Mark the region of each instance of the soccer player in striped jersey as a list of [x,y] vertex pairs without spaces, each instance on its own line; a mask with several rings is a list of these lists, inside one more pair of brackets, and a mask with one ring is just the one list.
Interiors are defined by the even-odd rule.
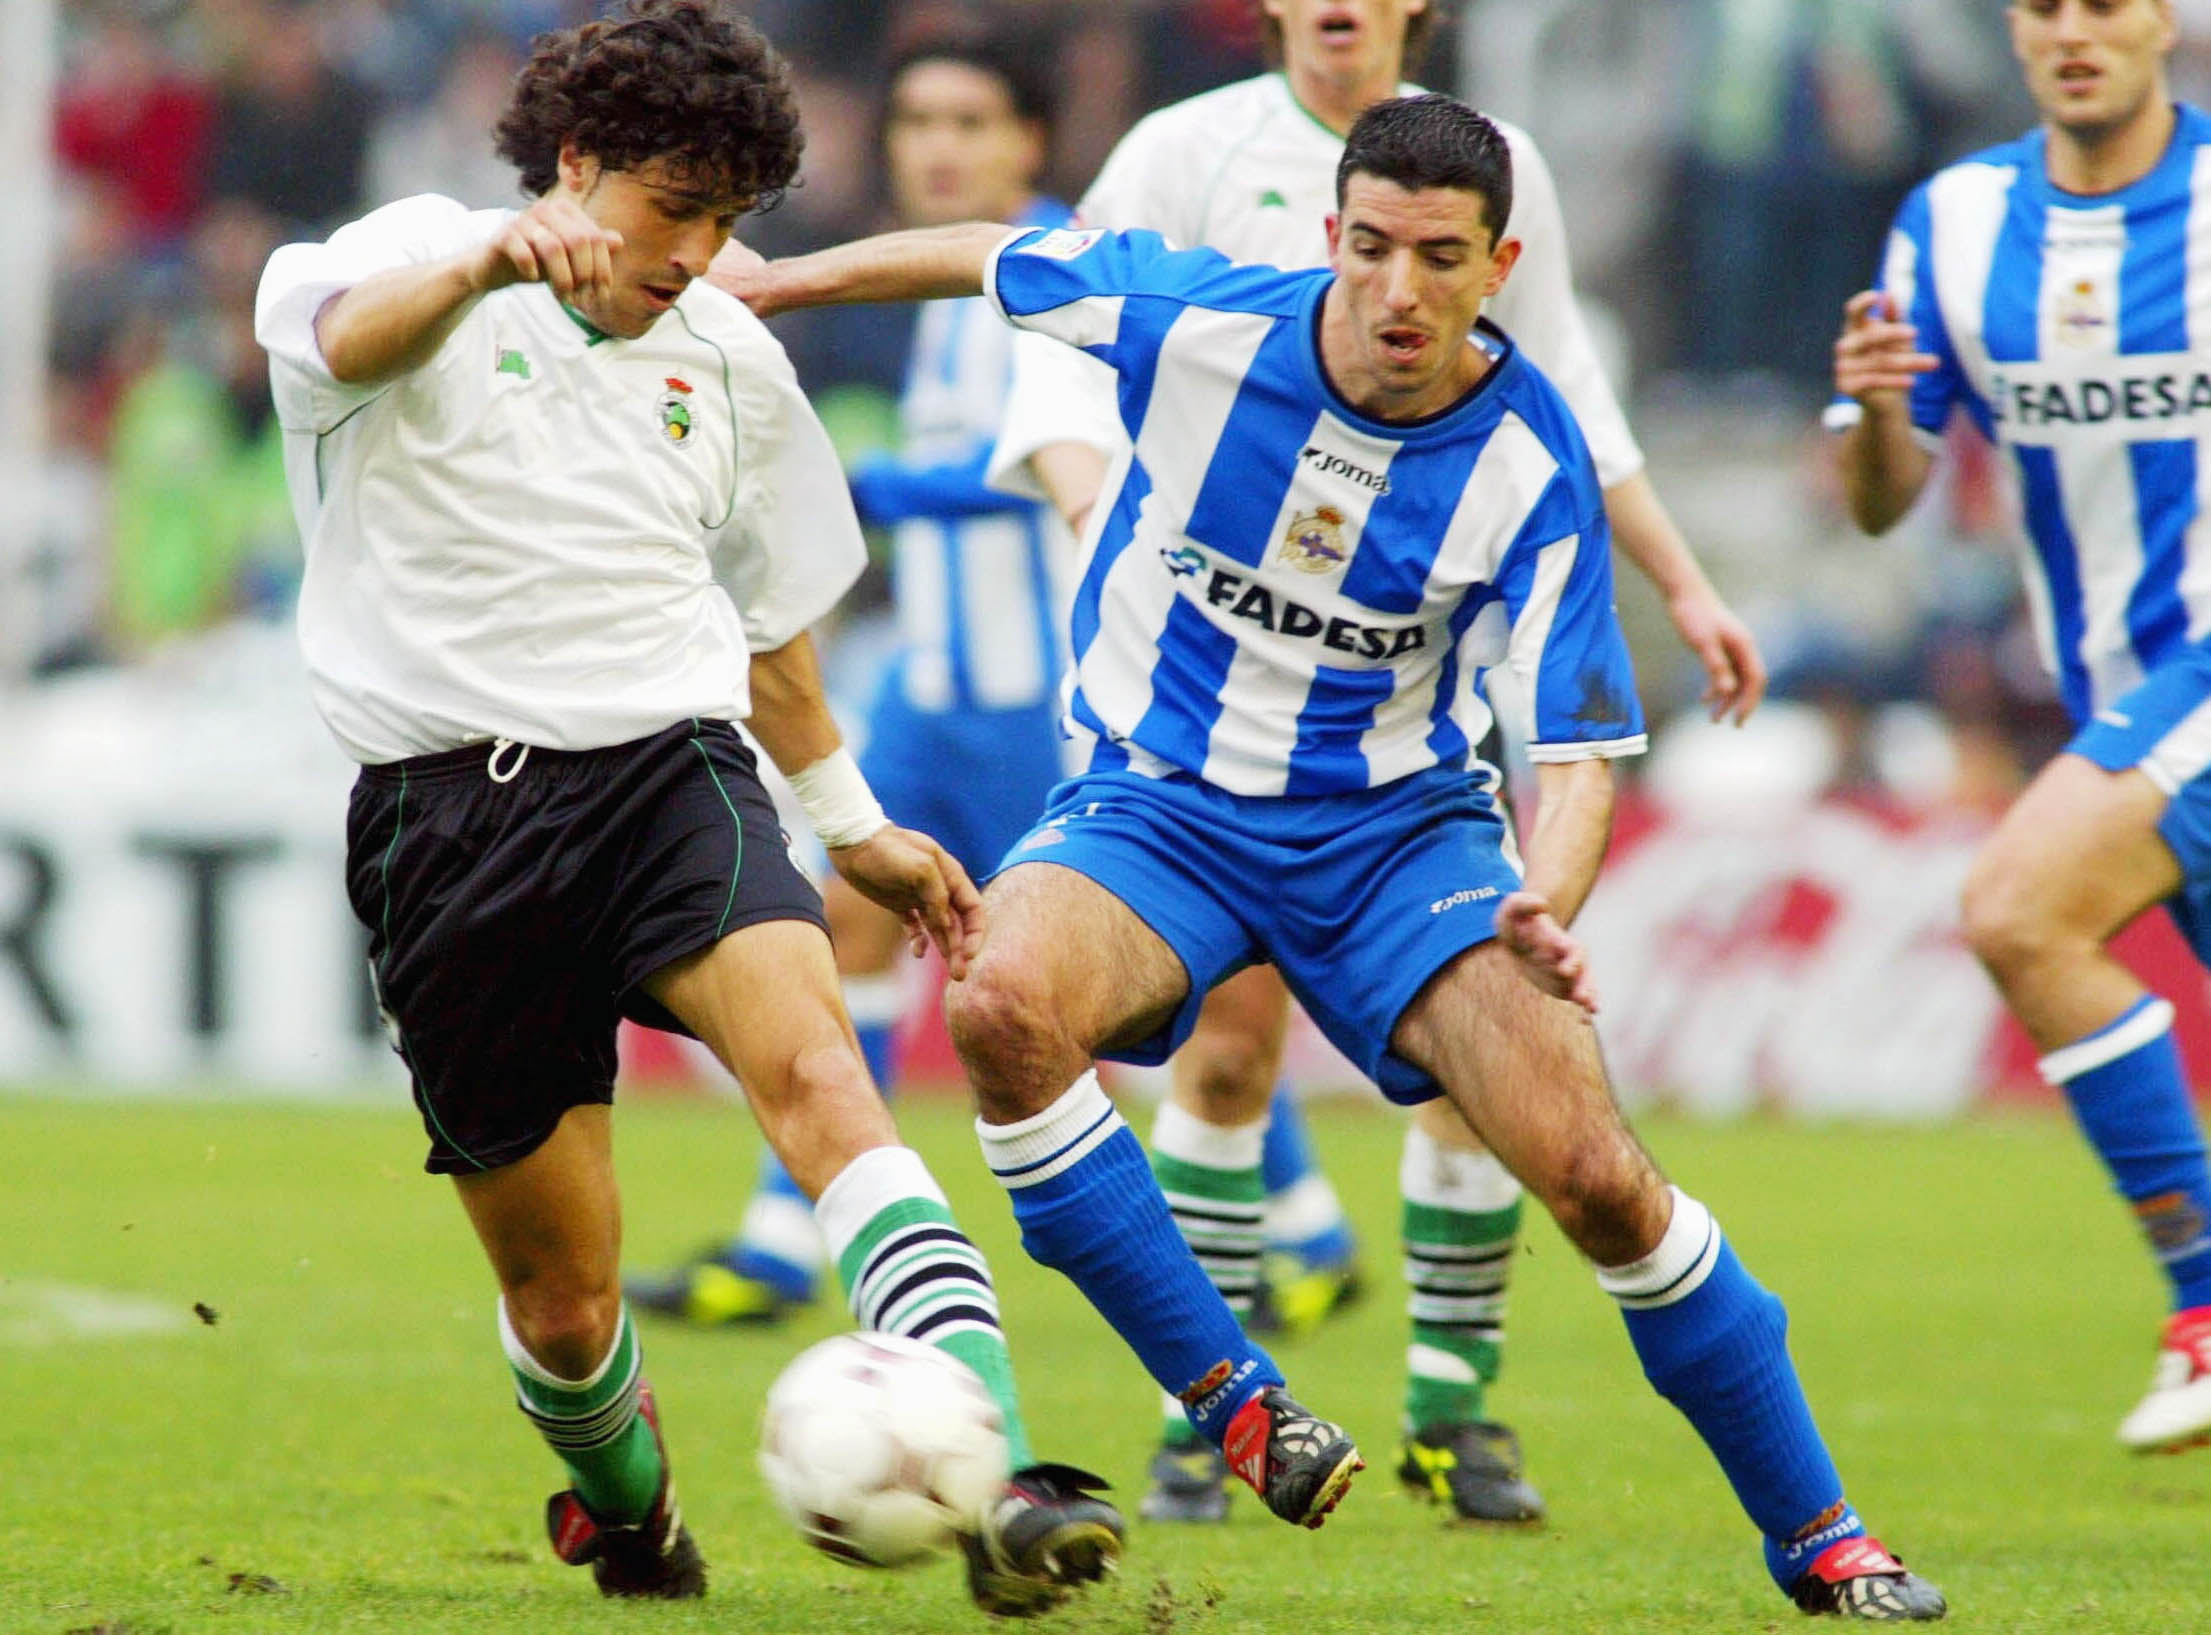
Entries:
[[[1365,106],[1402,92],[1433,15],[1427,0],[1261,0],[1262,18],[1283,68],[1194,97],[1148,116],[1122,139],[1078,207],[1083,225],[1155,229],[1178,247],[1211,247],[1237,260],[1287,267],[1321,266],[1342,135]],[[1272,969],[1254,966],[1210,995],[1190,1040],[1171,1063],[1172,1089],[1153,1130],[1152,1151],[1232,1306],[1248,1308],[1258,1283],[1272,1312],[1293,1325],[1318,1319],[1342,1281],[1350,1244],[1331,1185],[1310,1156],[1295,1098],[1276,1088],[1288,1019],[1289,997]],[[1506,1169],[1440,1101],[1408,1119],[1399,1179],[1409,1327],[1397,1473],[1402,1483],[1472,1520],[1532,1523],[1544,1514],[1513,1431],[1494,1415],[1489,1394],[1502,1366],[1509,1277],[1517,1249],[1523,1193]],[[1564,220],[1550,171],[1527,133],[1501,123],[1517,172],[1511,231],[1524,253],[1489,314],[1557,385],[1578,419],[1606,492],[1607,517],[1622,555],[1648,578],[1707,675],[1713,712],[1747,717],[1762,693],[1764,672],[1751,634],[1718,597],[1658,498],[1631,430],[1606,380],[1575,299]],[[1069,349],[1027,336],[1017,347],[1016,384],[992,470],[1015,487],[1038,483],[1072,519],[1089,512],[1109,458],[1125,446],[1107,373]],[[1217,1520],[1228,1510],[1224,1474],[1171,1411],[1141,1511],[1150,1519]],[[1247,1196],[1256,1185],[1268,1200],[1258,1225]]]
[[[772,336],[703,274],[745,210],[773,204],[797,171],[802,142],[786,69],[766,41],[721,0],[634,0],[607,18],[538,36],[496,134],[534,203],[481,213],[432,195],[402,201],[270,258],[256,304],[306,557],[299,632],[317,708],[361,769],[348,815],[347,886],[430,1143],[426,1168],[450,1176],[498,1281],[498,1331],[518,1405],[569,1473],[544,1513],[554,1551],[612,1596],[683,1599],[704,1593],[706,1570],[677,1503],[639,1341],[618,1285],[620,1206],[610,1146],[616,1023],[623,1016],[695,1033],[742,1082],[765,1134],[812,1199],[860,1324],[930,1342],[973,1367],[1005,1411],[1016,1471],[964,1544],[971,1595],[990,1613],[1039,1613],[1113,1564],[1122,1526],[1081,1473],[1032,1461],[988,1270],[875,1092],[840,1002],[819,896],[792,862],[738,718],[785,772],[838,872],[942,950],[957,977],[981,940],[980,900],[963,870],[928,836],[890,824],[839,739],[807,631],[857,576],[865,554],[828,441]],[[433,1425],[450,1405],[415,1404]]]
[[[849,481],[861,519],[893,531],[894,599],[900,642],[871,710],[859,766],[889,813],[937,838],[974,875],[988,871],[1025,830],[1063,774],[1054,690],[1065,663],[1065,572],[1074,547],[1050,507],[986,487],[982,473],[1004,412],[1013,335],[980,298],[931,302],[919,309],[901,404],[901,451],[859,463]],[[987,35],[931,41],[915,47],[890,67],[883,125],[890,186],[902,220],[914,226],[983,219],[1053,227],[1068,221],[1068,207],[1035,191],[1048,146],[1051,100],[1041,73],[1012,39]],[[825,1259],[812,1204],[770,1148],[736,1235],[672,1272],[628,1280],[632,1303],[704,1325],[772,1320],[814,1297]],[[832,874],[823,891],[847,1007],[876,1083],[892,1085],[894,1031],[907,1006],[899,922]]]
[[[1245,964],[1271,960],[1332,1040],[1397,1101],[1448,1099],[1554,1215],[1619,1304],[1646,1373],[1708,1443],[1758,1530],[1774,1582],[1805,1610],[1875,1620],[1941,1617],[1943,1598],[1875,1543],[1849,1505],[1786,1352],[1782,1303],[1753,1280],[1703,1206],[1664,1179],[1614,1105],[1586,1013],[1596,1003],[1582,950],[1565,929],[1593,882],[1610,826],[1613,760],[1645,744],[1631,667],[1614,611],[1604,492],[1564,399],[1480,310],[1512,271],[1510,151],[1496,127],[1452,98],[1421,96],[1377,103],[1352,126],[1340,166],[1329,268],[1288,273],[1167,248],[1155,233],[959,227],[872,240],[784,263],[717,269],[755,308],[983,290],[1014,322],[1084,349],[1113,368],[1132,449],[1090,532],[1073,614],[1068,717],[1086,760],[988,887],[989,935],[968,980],[948,995],[948,1020],[979,1097],[979,1138],[1035,1257],[1070,1276],[1276,1514],[1312,1524],[1357,1466],[1350,1440],[1297,1405],[1182,1240],[1141,1147],[1097,1084],[1097,1055],[1157,1063],[1181,1041],[1212,983]],[[1541,798],[1521,870],[1474,749],[1488,724],[1484,678],[1505,665],[1523,682]]]
[[2177,29],[2167,0],[2016,0],[2009,10],[2013,43],[2043,121],[2035,132],[1940,171],[1902,206],[1879,288],[1852,298],[1835,351],[1842,466],[1853,515],[1868,532],[1883,532],[1911,506],[1929,475],[1939,434],[1958,408],[1999,448],[2014,478],[2030,548],[2022,557],[2030,607],[2078,734],[2015,803],[1979,856],[1964,889],[1964,928],[2140,1223],[2169,1283],[2171,1303],[2150,1390],[2118,1427],[2122,1444],[2147,1452],[2211,1438],[2211,1170],[2172,1032],[2173,1012],[2109,954],[2108,941],[2146,909],[2164,903],[2200,957],[2211,959],[2211,411],[2211,115],[2169,99],[2165,66]]

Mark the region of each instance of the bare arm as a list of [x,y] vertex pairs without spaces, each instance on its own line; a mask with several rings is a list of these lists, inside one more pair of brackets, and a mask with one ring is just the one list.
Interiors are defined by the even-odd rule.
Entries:
[[1108,464],[1107,456],[1092,445],[1077,441],[1066,441],[1040,446],[1030,457],[1031,468],[1055,510],[1060,514],[1071,532],[1080,537],[1101,490]]
[[393,379],[427,363],[482,295],[516,282],[545,281],[563,301],[611,289],[611,253],[621,245],[620,235],[598,227],[574,202],[557,195],[540,199],[482,245],[444,261],[377,273],[328,300],[315,318],[316,340],[332,373],[341,382],[364,386]]
[[750,666],[752,712],[746,724],[787,778],[829,757],[843,747],[842,735],[828,707],[816,650],[810,635],[802,634],[782,648],[752,655]]
[[1538,807],[1524,850],[1526,869],[1523,888],[1546,898],[1560,925],[1571,925],[1594,883],[1609,843],[1615,800],[1615,781],[1611,761],[1601,758],[1537,763]]
[[1527,844],[1524,885],[1500,904],[1496,925],[1497,939],[1519,960],[1523,974],[1541,990],[1595,1012],[1598,1003],[1582,946],[1565,928],[1578,913],[1592,886],[1609,841],[1614,801],[1614,778],[1609,760],[1595,759],[1538,764],[1539,805]]
[[1605,505],[1616,545],[1660,594],[1677,632],[1705,669],[1708,684],[1702,698],[1716,722],[1732,713],[1740,726],[1761,702],[1767,681],[1767,670],[1751,631],[1719,596],[1664,506],[1646,472],[1640,471],[1605,490]]
[[[952,979],[963,979],[969,962],[981,949],[984,921],[980,894],[963,867],[931,837],[884,820],[842,743],[841,734],[828,707],[812,637],[802,634],[781,648],[751,657],[752,714],[747,725],[793,785],[828,850],[831,863],[863,895],[901,917],[916,955],[933,942],[944,956]],[[873,810],[873,826],[863,823],[864,837],[847,834],[823,819],[832,813],[841,823],[856,806]]]
[[1845,326],[1834,347],[1837,392],[1855,398],[1862,408],[1858,422],[1842,433],[1839,454],[1842,481],[1851,515],[1861,530],[1876,535],[1886,532],[1908,511],[1921,493],[1933,465],[1932,456],[1918,442],[1910,417],[1909,392],[1917,376],[1937,368],[1939,360],[1918,350],[1915,327],[1899,319],[1893,297],[1882,292],[1868,291],[1853,297],[1845,308]]
[[980,294],[988,258],[1016,229],[998,223],[967,223],[878,235],[806,255],[767,261],[734,242],[718,257],[709,272],[711,281],[746,303],[759,317],[811,306],[939,299]]

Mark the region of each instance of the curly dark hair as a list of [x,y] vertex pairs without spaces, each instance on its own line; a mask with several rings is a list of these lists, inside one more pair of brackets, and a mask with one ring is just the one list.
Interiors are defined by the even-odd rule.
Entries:
[[754,210],[772,209],[795,178],[804,144],[785,62],[763,36],[723,0],[628,0],[602,20],[537,36],[495,132],[496,152],[517,166],[524,191],[542,196],[556,184],[559,153],[567,140],[608,168],[626,171],[659,159],[682,181],[751,202]]

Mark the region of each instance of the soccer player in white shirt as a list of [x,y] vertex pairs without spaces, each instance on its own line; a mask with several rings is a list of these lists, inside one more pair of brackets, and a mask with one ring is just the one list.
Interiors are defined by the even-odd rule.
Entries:
[[[1179,247],[1209,246],[1240,260],[1286,267],[1321,266],[1342,135],[1362,109],[1396,93],[1432,16],[1425,0],[1262,0],[1263,20],[1284,67],[1152,113],[1122,139],[1077,210],[1084,225],[1152,228]],[[1506,1296],[1522,1205],[1520,1187],[1441,1101],[1413,1115],[1400,1170],[1410,1332],[1397,1473],[1405,1485],[1480,1521],[1538,1521],[1544,1512],[1511,1429],[1491,1418],[1486,1397],[1500,1367]],[[1244,1250],[1252,1229],[1218,1221],[1251,1186],[1243,1163],[1224,1164],[1260,1131],[1269,1241],[1303,1251],[1269,1256],[1275,1310],[1293,1319],[1323,1310],[1348,1244],[1328,1181],[1308,1164],[1295,1100],[1276,1092],[1289,1000],[1272,969],[1256,966],[1217,989],[1173,1067],[1170,1104],[1153,1136],[1153,1152],[1180,1171],[1226,1295],[1248,1303],[1254,1262]],[[1705,668],[1712,713],[1747,717],[1764,691],[1764,670],[1749,630],[1721,602],[1662,505],[1592,347],[1574,296],[1566,233],[1550,171],[1527,134],[1502,123],[1517,175],[1511,229],[1524,253],[1488,313],[1554,381],[1579,420],[1603,484],[1614,540],[1661,595],[1676,628]],[[1101,369],[1047,338],[1022,337],[1014,391],[993,469],[1018,484],[1026,466],[1072,522],[1088,513],[1108,459],[1126,445]],[[1227,1505],[1221,1474],[1171,1419],[1142,1513],[1157,1519],[1218,1520]]]
[[2164,903],[2200,957],[2211,959],[2211,483],[2211,115],[2171,101],[2165,72],[2176,24],[2166,0],[2016,0],[2009,10],[2013,43],[2042,119],[2038,131],[1938,172],[1900,211],[1880,289],[1852,298],[1835,351],[1842,466],[1852,513],[1869,533],[1889,528],[1918,498],[1952,409],[1962,408],[2012,469],[2030,547],[2022,559],[2039,634],[2079,733],[2015,803],[1979,855],[1964,892],[1965,931],[2142,1226],[2169,1283],[2171,1305],[2150,1390],[2118,1428],[2122,1445],[2144,1451],[2190,1446],[2211,1434],[2211,1169],[2172,1031],[2173,1011],[2109,954],[2109,940],[2148,908]]
[[987,1270],[916,1153],[900,1145],[842,1009],[819,897],[794,866],[735,720],[744,718],[792,782],[838,872],[964,971],[982,936],[973,882],[929,837],[890,824],[837,738],[806,631],[857,574],[863,550],[832,451],[777,345],[750,313],[701,278],[741,212],[773,202],[795,174],[802,140],[784,66],[764,40],[720,0],[637,0],[607,19],[538,38],[496,134],[534,204],[477,214],[432,195],[406,200],[271,258],[257,304],[307,557],[299,626],[317,706],[361,770],[348,819],[348,889],[370,938],[377,987],[430,1138],[429,1170],[451,1175],[500,1284],[499,1331],[519,1405],[569,1470],[546,1515],[554,1550],[613,1596],[688,1598],[704,1593],[705,1569],[674,1499],[654,1405],[618,1282],[619,1208],[609,1140],[616,1023],[622,1015],[683,1027],[709,1043],[745,1087],[766,1136],[812,1198],[861,1324],[926,1339],[976,1368],[1006,1412],[1017,1472],[967,1548],[971,1594],[992,1613],[1039,1612],[1112,1564],[1121,1523],[1080,1472],[1032,1463]]
[[[1271,961],[1337,1045],[1397,1101],[1448,1098],[1550,1210],[1619,1303],[1646,1375],[1704,1437],[1761,1535],[1772,1580],[1804,1610],[1878,1621],[1942,1617],[1944,1598],[1880,1547],[1848,1504],[1788,1357],[1782,1303],[1753,1280],[1702,1205],[1665,1181],[1612,1101],[1586,1012],[1596,1003],[1582,951],[1564,928],[1591,887],[1610,827],[1613,759],[1644,746],[1626,646],[1614,615],[1602,485],[1565,401],[1480,310],[1513,269],[1510,153],[1496,127],[1453,99],[1420,95],[1369,107],[1345,142],[1327,269],[1290,273],[1167,248],[1156,233],[971,227],[890,236],[779,264],[718,269],[759,308],[985,291],[1012,321],[1082,348],[1114,369],[1131,446],[1089,532],[1074,610],[1068,721],[1088,759],[987,889],[992,934],[946,1013],[981,1106],[978,1133],[1034,1257],[1071,1277],[1276,1515],[1314,1524],[1357,1466],[1350,1440],[1298,1407],[1199,1266],[1092,1067],[1098,1053],[1156,1063],[1187,1035],[1205,991],[1239,966]],[[1542,798],[1521,872],[1475,747],[1488,726],[1484,675],[1504,664],[1522,681]]]
[[[1024,832],[1063,773],[1055,694],[1065,656],[1064,574],[1073,547],[1049,507],[987,487],[983,469],[1003,414],[1014,335],[980,298],[926,304],[919,310],[900,408],[900,452],[868,456],[849,475],[861,520],[892,531],[894,603],[900,640],[869,712],[860,769],[891,814],[932,834],[972,874],[988,871]],[[1048,147],[1051,109],[1046,79],[1012,39],[987,34],[926,42],[903,53],[888,69],[883,124],[888,181],[902,221],[915,226],[981,219],[1056,226],[1069,220],[1068,206],[1035,191]],[[810,1202],[770,1150],[735,1235],[673,1271],[626,1280],[632,1305],[706,1325],[772,1321],[815,1296],[825,1258]],[[834,876],[823,890],[846,1002],[863,1053],[879,1085],[892,1084],[894,1030],[909,1006],[898,921]]]

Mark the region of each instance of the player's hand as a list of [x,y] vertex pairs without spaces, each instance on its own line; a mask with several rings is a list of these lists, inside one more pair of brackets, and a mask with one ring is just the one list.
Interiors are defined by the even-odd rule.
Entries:
[[1496,939],[1518,960],[1523,976],[1545,993],[1571,1001],[1593,1016],[1598,1008],[1596,992],[1588,970],[1586,953],[1581,944],[1553,917],[1548,899],[1539,893],[1523,890],[1510,893],[1500,905],[1495,923]]
[[1885,291],[1863,291],[1846,302],[1843,329],[1834,346],[1836,391],[1864,403],[1885,393],[1900,396],[1910,390],[1918,377],[1939,367],[1939,359],[1919,350],[1915,327],[1903,320],[1893,295]]
[[891,824],[857,845],[829,850],[830,862],[846,880],[870,900],[898,915],[906,928],[910,950],[918,957],[932,944],[942,953],[951,979],[962,980],[982,945],[984,918],[981,895],[963,867],[930,836]]
[[1768,671],[1750,628],[1726,605],[1709,583],[1701,582],[1668,598],[1666,608],[1678,634],[1705,670],[1707,682],[1702,698],[1712,721],[1719,722],[1732,715],[1738,726],[1746,722],[1763,698],[1768,679]]
[[545,282],[562,302],[602,301],[612,294],[612,255],[623,246],[622,235],[593,221],[571,198],[551,193],[527,207],[477,252],[468,269],[471,286],[483,294],[519,282]]
[[709,266],[707,276],[709,282],[740,300],[759,317],[766,318],[781,310],[774,302],[771,287],[770,263],[757,252],[731,236]]

